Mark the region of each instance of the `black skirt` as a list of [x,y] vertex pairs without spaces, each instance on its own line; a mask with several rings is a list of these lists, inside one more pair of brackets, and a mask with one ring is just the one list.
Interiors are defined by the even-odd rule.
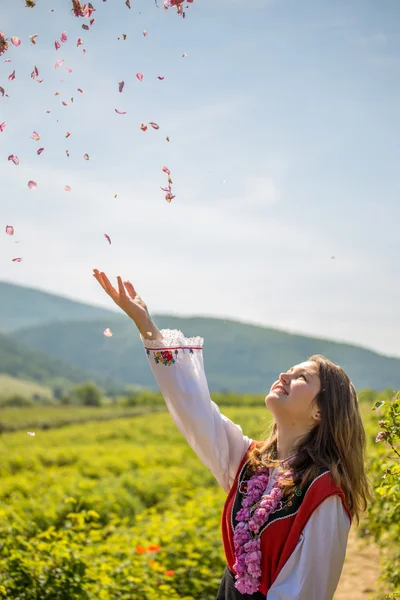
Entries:
[[256,592],[253,594],[243,594],[238,591],[235,586],[235,575],[227,566],[223,575],[218,592],[216,600],[266,600],[266,596],[260,592]]

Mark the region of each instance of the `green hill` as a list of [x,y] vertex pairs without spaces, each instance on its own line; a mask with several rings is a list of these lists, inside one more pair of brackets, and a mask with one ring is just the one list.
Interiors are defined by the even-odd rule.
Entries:
[[80,369],[80,368],[66,364],[56,358],[52,358],[37,350],[28,347],[24,344],[0,333],[0,373],[19,379],[29,380],[45,384],[59,383],[57,384],[77,383],[88,380],[90,376]]
[[[197,335],[205,337],[204,358],[210,389],[260,393],[266,392],[282,371],[297,363],[306,360],[312,353],[321,353],[342,366],[349,375],[357,389],[369,387],[378,390],[400,388],[400,359],[384,356],[367,349],[348,344],[288,333],[275,329],[246,324],[234,321],[203,317],[185,318],[155,314],[154,319],[160,328],[181,329],[187,337]],[[122,384],[133,384],[149,387],[156,387],[141,341],[134,325],[125,315],[79,303],[35,290],[35,306],[31,307],[30,298],[21,287],[7,284],[9,296],[8,316],[14,323],[18,323],[18,312],[23,314],[25,321],[34,318],[41,321],[41,325],[21,328],[9,334],[16,341],[65,363],[65,374],[70,373],[69,369],[75,368],[86,372],[96,381],[108,379]],[[30,368],[26,360],[19,363],[23,373]],[[113,332],[113,337],[104,337],[103,332],[108,326]],[[19,370],[16,363],[13,372],[3,371],[0,360],[0,371],[13,375]],[[41,306],[42,299],[46,306],[52,306],[51,313],[47,313]],[[0,321],[5,319],[0,310]],[[30,358],[35,366],[34,354]]]
[[36,289],[17,285],[7,282],[0,282],[0,332],[7,333],[21,328],[39,325],[55,321],[86,320],[102,318],[108,315],[111,311],[86,304]]

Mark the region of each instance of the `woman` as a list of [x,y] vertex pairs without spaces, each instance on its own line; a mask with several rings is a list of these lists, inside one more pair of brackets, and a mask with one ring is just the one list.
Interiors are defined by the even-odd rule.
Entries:
[[364,466],[366,437],[359,411],[355,388],[344,371],[322,355],[317,355],[281,374],[266,397],[266,405],[274,417],[272,430],[267,440],[255,441],[243,435],[241,427],[220,413],[218,406],[211,400],[203,365],[202,338],[186,339],[180,331],[159,330],[151,319],[146,306],[130,282],[117,277],[118,289],[113,287],[104,272],[94,269],[94,276],[114,302],[134,321],[140,333],[152,369],[173,420],[199,458],[211,471],[227,495],[222,515],[222,534],[227,565],[218,592],[217,600],[331,600],[337,586],[344,562],[349,530],[355,516],[358,525],[360,512],[365,511],[372,495]]

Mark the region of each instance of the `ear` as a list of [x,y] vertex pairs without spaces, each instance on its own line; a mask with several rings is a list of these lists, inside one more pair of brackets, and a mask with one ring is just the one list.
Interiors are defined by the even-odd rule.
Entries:
[[320,421],[321,419],[321,415],[319,411],[318,411],[313,415],[313,419],[317,421]]

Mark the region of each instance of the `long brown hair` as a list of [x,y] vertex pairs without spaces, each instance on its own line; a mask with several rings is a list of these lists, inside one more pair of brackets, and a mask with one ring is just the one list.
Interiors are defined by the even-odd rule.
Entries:
[[[321,388],[314,400],[320,412],[320,421],[297,442],[293,450],[297,455],[289,461],[294,475],[284,483],[284,498],[292,493],[296,487],[303,489],[319,475],[321,467],[328,468],[335,483],[343,490],[346,504],[350,513],[356,520],[358,527],[360,514],[366,510],[369,502],[373,501],[373,489],[367,477],[365,469],[366,449],[366,436],[358,404],[357,393],[350,379],[343,369],[320,354],[311,356],[307,361],[312,361],[318,365]],[[277,453],[277,426],[274,420],[268,438],[255,445],[249,453],[249,471],[253,472],[264,467],[273,468],[278,466]]]

